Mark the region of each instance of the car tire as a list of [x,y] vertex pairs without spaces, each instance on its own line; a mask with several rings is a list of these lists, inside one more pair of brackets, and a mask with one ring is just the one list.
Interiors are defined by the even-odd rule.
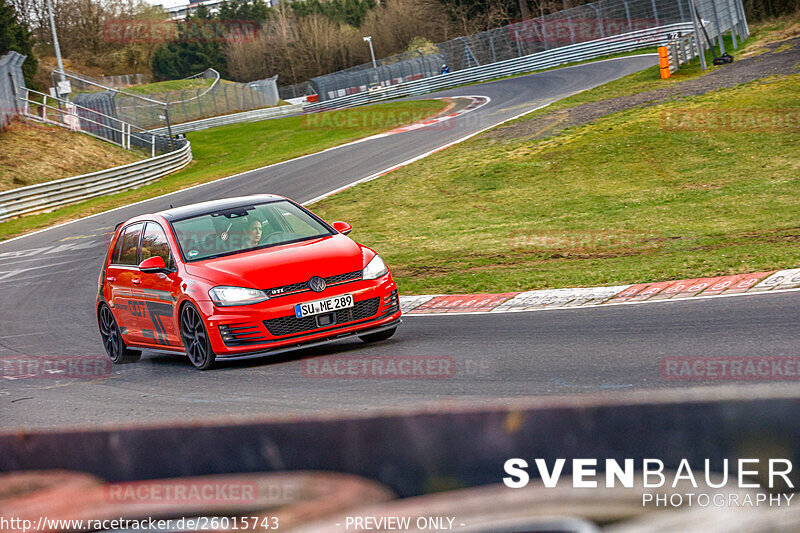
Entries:
[[187,355],[191,363],[199,370],[207,370],[214,367],[216,356],[213,351],[210,344],[207,331],[199,311],[191,304],[187,304],[182,307],[180,318],[180,335]]
[[98,311],[98,322],[102,341],[106,352],[108,356],[114,364],[125,364],[137,362],[141,356],[141,350],[133,350],[127,347],[122,339],[121,332],[111,310],[108,305],[102,304]]
[[368,343],[378,342],[386,340],[393,336],[397,328],[395,327],[393,328],[375,333],[364,335],[360,335],[359,338],[361,341]]

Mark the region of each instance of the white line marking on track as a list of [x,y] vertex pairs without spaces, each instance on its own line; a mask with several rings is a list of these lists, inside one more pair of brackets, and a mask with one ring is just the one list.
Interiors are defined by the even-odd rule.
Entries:
[[78,258],[73,260],[49,264],[35,267],[31,267],[22,269],[18,269],[9,271],[0,271],[0,282],[5,282],[15,275],[34,270],[50,268],[56,266],[74,263],[84,261],[84,258]]

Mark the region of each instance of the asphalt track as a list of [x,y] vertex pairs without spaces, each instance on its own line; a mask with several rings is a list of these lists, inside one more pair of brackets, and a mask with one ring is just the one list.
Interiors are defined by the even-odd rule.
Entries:
[[[25,428],[199,419],[222,416],[294,415],[330,410],[358,412],[374,409],[428,405],[433,403],[589,392],[615,394],[646,389],[696,386],[703,383],[663,379],[659,370],[663,356],[797,356],[800,291],[775,294],[656,304],[528,313],[407,318],[391,341],[372,346],[353,341],[257,360],[224,363],[219,370],[199,373],[181,356],[147,353],[138,364],[114,367],[110,375],[91,379],[0,379],[0,428]],[[93,312],[97,278],[109,233],[118,222],[135,215],[204,200],[257,193],[277,193],[304,202],[537,107],[654,64],[654,56],[638,56],[588,64],[437,93],[436,96],[483,95],[492,98],[488,104],[451,122],[447,127],[429,127],[342,147],[144,202],[0,244],[0,364],[29,356],[78,356],[103,354]],[[347,379],[326,372],[319,364],[342,356],[372,358],[379,356],[432,357],[447,369],[436,377]]]

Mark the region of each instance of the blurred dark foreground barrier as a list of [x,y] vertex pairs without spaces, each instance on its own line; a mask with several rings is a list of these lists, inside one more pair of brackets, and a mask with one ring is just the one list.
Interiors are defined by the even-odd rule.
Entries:
[[[486,401],[481,408],[444,407],[418,411],[362,416],[327,416],[230,422],[216,421],[95,429],[0,432],[0,472],[46,469],[63,469],[86,472],[112,482],[235,473],[311,470],[353,474],[377,481],[403,497],[444,490],[502,483],[505,461],[510,458],[544,459],[551,469],[555,458],[566,458],[566,475],[572,458],[598,458],[598,468],[605,459],[634,459],[638,470],[644,458],[659,458],[667,470],[675,470],[684,457],[699,472],[708,458],[713,470],[721,470],[723,458],[734,462],[738,458],[785,458],[797,466],[800,435],[800,400],[796,399],[796,385],[770,385],[685,389],[642,394],[525,399],[502,403]],[[799,486],[796,467],[792,473],[795,486]],[[529,468],[532,478],[537,469]]]
[[[370,529],[387,532],[396,521],[408,532],[459,530],[466,533],[538,531],[640,533],[657,531],[756,532],[800,530],[800,505],[790,505],[786,485],[763,490],[738,485],[735,473],[724,479],[720,473],[723,461],[785,459],[796,463],[800,404],[793,384],[686,389],[640,394],[527,399],[470,409],[454,407],[362,417],[322,416],[312,419],[255,420],[232,423],[208,422],[71,431],[6,432],[0,435],[0,531],[45,532],[142,529],[180,531],[233,531],[251,529],[320,533]],[[548,489],[544,480],[534,479],[523,489],[505,487],[503,465],[508,458],[526,458],[529,474],[535,478],[534,460],[543,459],[552,470],[556,459],[567,459],[560,484]],[[605,459],[636,463],[636,481],[630,486],[603,487],[603,466]],[[597,459],[598,487],[590,490],[572,487],[570,459]],[[647,458],[661,460],[668,483],[654,490],[647,488],[639,471]],[[683,458],[694,468],[699,487],[677,476]],[[697,493],[724,503],[711,506],[685,499]],[[746,480],[768,487],[764,466]],[[116,525],[115,520],[140,521],[151,526]],[[761,498],[779,505],[738,505]],[[706,458],[711,461],[711,478],[702,476]],[[665,504],[653,504],[652,491],[660,494]],[[82,520],[81,525],[65,524],[64,520]],[[172,520],[165,526],[155,526],[157,520]],[[87,521],[107,520],[102,526]],[[791,481],[798,486],[795,470]]]

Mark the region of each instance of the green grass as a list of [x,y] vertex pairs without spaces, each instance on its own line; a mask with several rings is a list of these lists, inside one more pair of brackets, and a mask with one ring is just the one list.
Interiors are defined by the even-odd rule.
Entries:
[[324,219],[349,221],[355,227],[352,237],[384,254],[404,294],[420,293],[501,292],[539,288],[605,285],[720,275],[800,266],[800,132],[795,131],[666,131],[662,126],[663,111],[723,109],[739,111],[800,109],[800,74],[752,83],[679,102],[621,112],[543,141],[493,141],[481,136],[370,182],[355,187],[312,206]]
[[185,169],[141,188],[95,199],[58,209],[49,213],[28,216],[0,223],[0,240],[66,221],[231,175],[318,151],[384,131],[400,125],[415,122],[438,112],[448,104],[440,100],[387,103],[346,110],[226,126],[187,134],[192,146],[194,161]]
[[156,94],[160,94],[172,91],[193,90],[200,88],[208,88],[215,80],[206,78],[192,78],[194,79],[174,80],[170,80],[129,87],[123,90],[126,92],[145,95]]
[[[706,54],[708,70],[703,71],[698,57],[683,65],[668,79],[664,80],[660,79],[660,70],[658,64],[613,81],[588,91],[581,92],[553,103],[545,108],[536,111],[517,120],[527,120],[559,110],[608,99],[626,96],[664,88],[705,75],[715,69],[724,68],[713,66],[712,62],[713,56],[708,50]],[[731,38],[727,35],[724,39],[726,50],[733,55],[739,52],[733,51]]]

